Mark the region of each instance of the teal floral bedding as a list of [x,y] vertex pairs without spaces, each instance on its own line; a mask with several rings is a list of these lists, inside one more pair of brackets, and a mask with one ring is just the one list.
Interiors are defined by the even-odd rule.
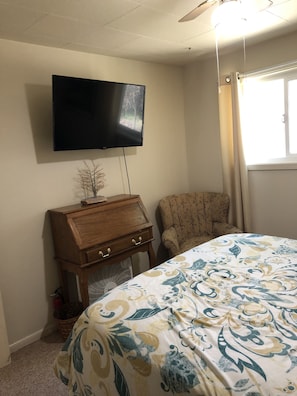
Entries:
[[112,290],[86,309],[75,325],[71,334],[56,359],[54,368],[56,374],[68,387],[69,395],[150,396],[173,395],[204,395],[273,396],[293,394],[297,396],[297,240],[254,234],[230,234],[212,240],[188,251],[134,278]]

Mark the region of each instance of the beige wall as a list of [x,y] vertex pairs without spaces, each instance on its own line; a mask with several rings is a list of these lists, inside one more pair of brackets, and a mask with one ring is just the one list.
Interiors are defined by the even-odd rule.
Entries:
[[210,61],[200,62],[192,64],[185,68],[184,74],[185,86],[185,116],[187,153],[189,174],[189,186],[191,191],[222,191],[222,175],[220,145],[217,92],[217,75],[215,62],[211,59]]
[[[51,74],[58,74],[116,81],[146,84],[144,147],[125,150],[132,192],[141,196],[154,226],[154,247],[161,261],[162,254],[156,209],[159,199],[166,194],[187,190],[188,186],[184,120],[183,77],[181,68],[130,61],[8,41],[0,40],[0,77],[1,81],[0,108],[0,159],[1,185],[0,206],[1,248],[0,283],[10,345],[15,349],[39,337],[41,333],[53,324],[50,294],[58,286],[57,267],[53,257],[52,241],[46,210],[78,202],[82,197],[77,194],[74,178],[84,159],[95,159],[103,165],[108,185],[100,192],[107,196],[129,192],[122,153],[121,149],[68,152],[52,152],[51,92]],[[143,262],[142,268],[146,268],[147,261],[143,254],[138,259]]]
[[[216,82],[217,78],[216,61],[215,56],[189,65],[184,69],[185,85],[185,105],[186,135],[189,173],[189,190],[209,190],[218,191],[222,190],[221,165],[217,92]],[[252,231],[256,232],[297,238],[297,207],[296,203],[297,191],[297,164],[287,169],[276,167],[249,171],[249,177],[251,197]],[[250,47],[247,40],[246,59],[244,63],[243,49],[220,57],[220,74],[224,75],[234,71],[245,72],[292,61],[297,59],[297,32]]]
[[270,167],[266,169],[249,170],[249,180],[251,195],[253,222],[253,228],[256,232],[265,234],[276,235],[297,239],[297,229],[296,225],[297,221],[297,182],[297,166],[296,164],[290,169],[281,169],[281,167]]

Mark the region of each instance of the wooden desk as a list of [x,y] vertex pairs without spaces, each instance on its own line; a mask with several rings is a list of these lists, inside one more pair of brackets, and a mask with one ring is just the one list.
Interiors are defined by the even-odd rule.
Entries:
[[67,271],[75,273],[78,277],[80,292],[84,308],[89,305],[88,284],[88,274],[95,271],[101,266],[119,262],[139,252],[147,252],[149,257],[150,269],[156,265],[155,256],[152,245],[153,236],[152,225],[149,220],[144,206],[139,195],[119,195],[108,198],[106,202],[87,206],[75,205],[49,210],[55,251],[55,257],[59,265],[61,278],[61,283],[66,299],[68,298]]

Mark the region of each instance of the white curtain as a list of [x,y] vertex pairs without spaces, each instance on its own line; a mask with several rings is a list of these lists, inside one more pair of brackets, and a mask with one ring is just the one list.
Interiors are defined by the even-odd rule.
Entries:
[[230,222],[244,231],[251,232],[250,217],[249,200],[248,179],[247,168],[245,163],[242,142],[240,120],[240,101],[242,88],[238,73],[232,73],[222,78],[220,82],[218,95],[219,99],[220,133],[223,167],[223,182],[224,190],[230,197],[231,202],[230,213]]

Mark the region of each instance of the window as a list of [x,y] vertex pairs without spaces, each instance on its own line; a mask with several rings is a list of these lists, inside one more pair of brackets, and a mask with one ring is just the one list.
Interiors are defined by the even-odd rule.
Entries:
[[269,75],[244,77],[243,92],[242,131],[245,156],[247,164],[257,164],[257,163],[297,161],[297,70],[293,71],[292,70],[285,72],[275,72]]

